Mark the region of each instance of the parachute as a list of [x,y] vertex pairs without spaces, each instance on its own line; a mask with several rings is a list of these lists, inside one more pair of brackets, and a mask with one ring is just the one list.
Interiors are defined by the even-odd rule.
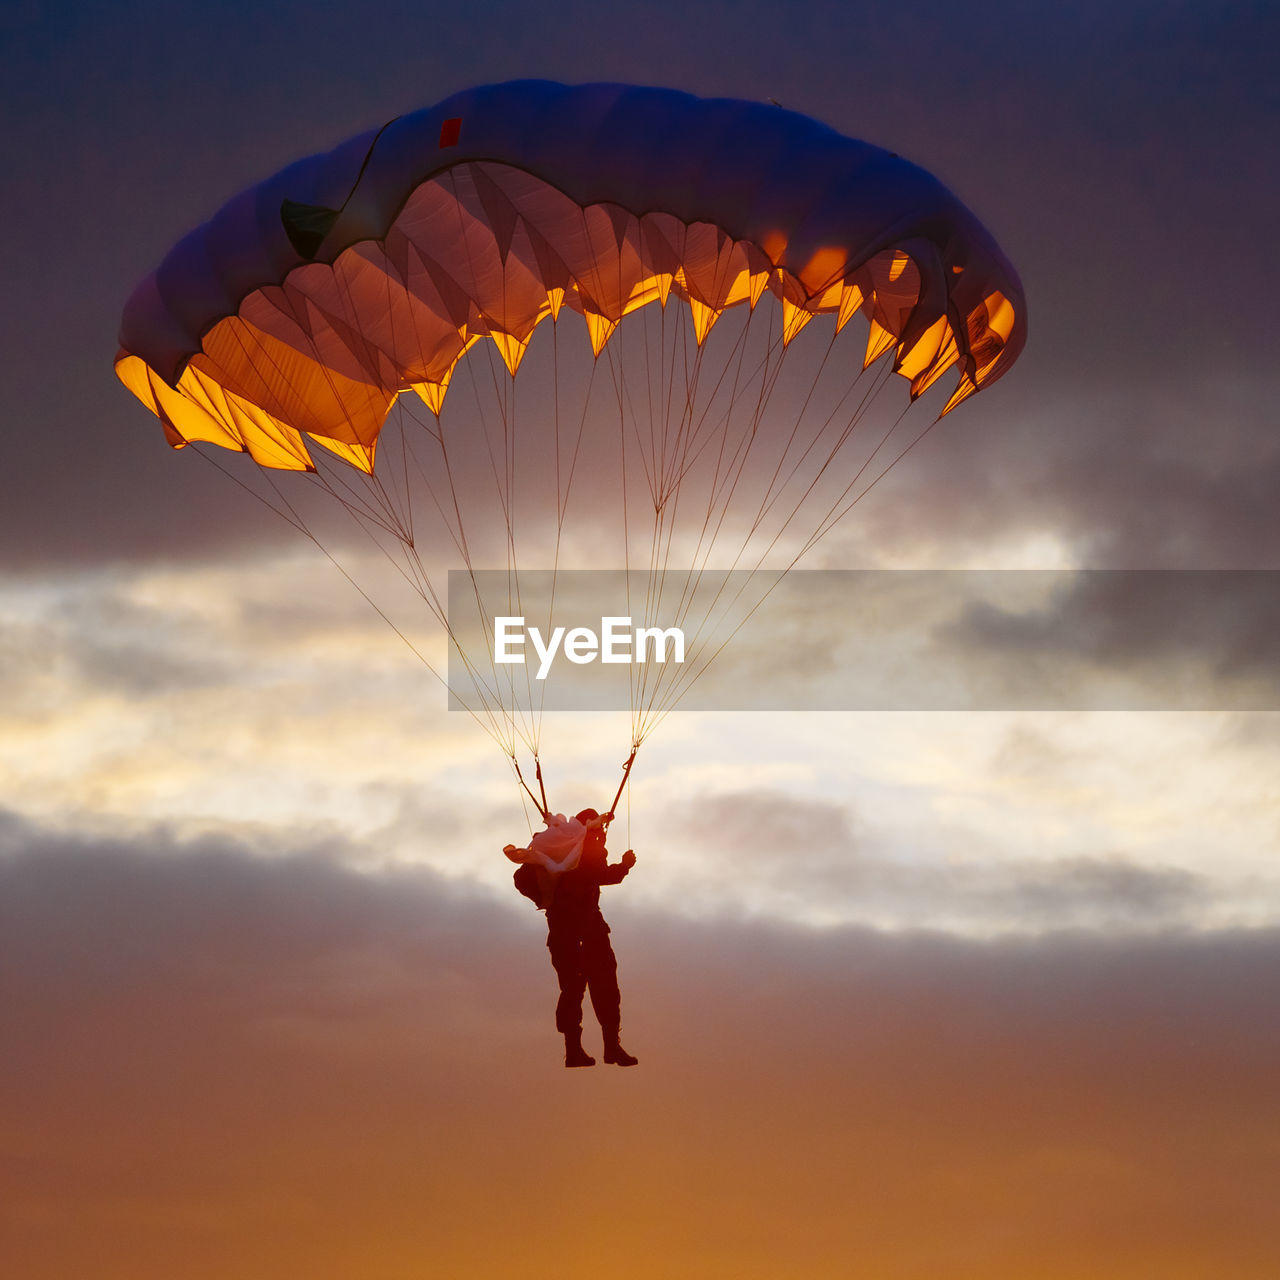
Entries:
[[526,848],[506,845],[503,852],[513,862],[520,864],[532,864],[554,875],[563,873],[576,867],[581,856],[588,827],[576,818],[569,818],[562,814],[547,814],[545,827],[533,836]]
[[[317,494],[364,535],[426,608],[443,640],[423,661],[461,645],[439,575],[454,567],[470,574],[482,613],[480,574],[500,570],[512,614],[529,573],[617,567],[637,577],[636,616],[652,617],[663,602],[693,624],[695,661],[634,674],[630,757],[760,599],[718,590],[689,618],[702,576],[716,571],[783,572],[802,558],[936,421],[1009,370],[1025,343],[1026,307],[1018,276],[979,220],[934,177],[900,157],[773,105],[699,98],[664,88],[523,81],[469,89],[293,165],[239,195],[178,243],[125,306],[115,369],[122,382],[158,417],[171,446],[248,455],[234,477],[328,549],[336,533],[307,504]],[[472,684],[463,704],[519,768],[522,750],[540,760],[541,707],[535,683],[473,648],[458,654]],[[950,392],[919,426],[907,410],[950,372]]]

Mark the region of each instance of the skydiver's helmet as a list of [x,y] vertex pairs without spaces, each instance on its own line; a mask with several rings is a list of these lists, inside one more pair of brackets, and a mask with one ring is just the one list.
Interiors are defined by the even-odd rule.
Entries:
[[[606,837],[603,825],[589,828],[584,839],[584,850],[595,849],[598,855],[604,849]],[[587,808],[576,815],[576,821],[586,825],[596,820],[601,816],[594,808]]]

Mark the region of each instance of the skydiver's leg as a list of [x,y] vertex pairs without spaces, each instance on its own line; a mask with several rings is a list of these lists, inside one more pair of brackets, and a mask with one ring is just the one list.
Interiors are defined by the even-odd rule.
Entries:
[[608,927],[602,918],[583,930],[581,965],[590,993],[592,1008],[602,1028],[606,1029],[618,1025],[620,1017],[620,993],[617,978],[617,961],[610,941]]
[[620,993],[617,978],[617,961],[610,942],[608,926],[600,916],[597,924],[594,920],[583,932],[582,965],[589,987],[593,1010],[601,1026],[604,1044],[604,1061],[625,1066],[635,1065],[638,1060],[623,1049],[620,1043]]
[[594,1066],[594,1060],[583,1049],[581,1039],[582,1002],[586,986],[586,978],[581,961],[581,945],[573,931],[551,927],[549,931],[547,943],[560,988],[560,993],[556,1009],[556,1026],[565,1038],[565,1066]]

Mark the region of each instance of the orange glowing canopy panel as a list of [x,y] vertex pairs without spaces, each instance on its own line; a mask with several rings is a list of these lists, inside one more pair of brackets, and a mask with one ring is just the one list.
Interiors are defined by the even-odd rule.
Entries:
[[470,89],[294,165],[239,195],[179,243],[133,294],[123,314],[116,370],[123,383],[159,417],[173,446],[200,441],[246,452],[266,467],[310,471],[315,445],[371,472],[380,428],[397,396],[412,391],[438,414],[458,360],[478,341],[492,341],[513,375],[538,324],[567,307],[582,316],[597,356],[625,314],[673,296],[689,307],[699,344],[727,307],[756,305],[767,291],[780,302],[787,343],[816,315],[831,314],[840,328],[857,313],[870,322],[864,362],[890,354],[913,399],[953,368],[958,379],[942,413],[1007,372],[1025,343],[1026,306],[1017,275],[988,232],[956,197],[928,173],[897,156],[772,105],[698,98],[666,89],[524,81]]

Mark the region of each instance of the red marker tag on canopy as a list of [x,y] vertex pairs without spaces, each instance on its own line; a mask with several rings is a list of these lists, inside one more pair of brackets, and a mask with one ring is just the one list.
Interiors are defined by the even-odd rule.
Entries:
[[451,118],[445,120],[442,124],[439,141],[439,148],[445,148],[455,146],[459,141],[462,118]]

